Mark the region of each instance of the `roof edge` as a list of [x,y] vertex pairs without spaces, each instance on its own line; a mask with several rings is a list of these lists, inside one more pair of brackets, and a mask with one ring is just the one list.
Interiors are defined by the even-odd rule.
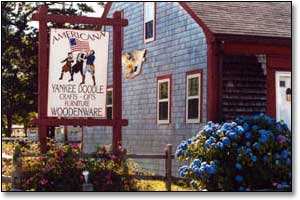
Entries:
[[215,37],[214,33],[210,30],[206,24],[201,20],[199,16],[197,16],[189,6],[184,2],[178,2],[184,10],[188,11],[187,12],[195,21],[203,30],[209,42],[210,41],[214,41]]

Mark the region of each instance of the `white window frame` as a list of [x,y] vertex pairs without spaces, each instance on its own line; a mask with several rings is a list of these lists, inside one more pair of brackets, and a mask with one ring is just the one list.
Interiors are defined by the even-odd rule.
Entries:
[[[156,3],[154,2],[144,2],[144,18],[143,22],[144,30],[143,35],[144,33],[143,39],[144,37],[144,43],[148,43],[154,41],[156,36],[155,37],[156,31],[156,16],[155,18],[156,12]],[[153,19],[152,19],[148,21],[146,21],[146,4],[149,3],[153,3]],[[153,20],[153,37],[151,38],[146,39],[146,23],[152,20]]]
[[[164,78],[166,79],[161,79],[157,81],[157,124],[169,124],[170,122],[170,93],[171,95],[170,90],[170,78]],[[159,117],[159,103],[161,103],[162,102],[168,102],[168,119],[166,120],[160,120]],[[160,91],[160,84],[162,84],[163,83],[167,83],[168,85],[168,98],[166,99],[160,99],[160,95],[159,97]]]
[[[187,75],[186,82],[186,123],[200,123],[201,113],[201,86],[201,73],[194,73],[196,74]],[[198,118],[196,119],[190,119],[188,118],[188,114],[189,108],[188,110],[189,103],[188,105],[189,100],[193,100],[191,99],[197,99],[199,100],[198,109]],[[193,79],[191,78],[198,78],[199,86],[198,90],[198,95],[196,96],[189,96],[189,79]]]
[[107,92],[110,92],[111,90],[112,94],[112,104],[107,104],[106,102],[106,110],[108,108],[112,108],[112,119],[113,117],[113,88],[107,88]]

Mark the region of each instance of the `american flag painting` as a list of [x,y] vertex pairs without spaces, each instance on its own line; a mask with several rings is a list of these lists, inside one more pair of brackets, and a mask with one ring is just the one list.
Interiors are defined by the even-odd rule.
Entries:
[[73,38],[72,38],[69,40],[71,49],[72,52],[84,50],[82,51],[90,51],[89,42],[87,41],[83,41]]

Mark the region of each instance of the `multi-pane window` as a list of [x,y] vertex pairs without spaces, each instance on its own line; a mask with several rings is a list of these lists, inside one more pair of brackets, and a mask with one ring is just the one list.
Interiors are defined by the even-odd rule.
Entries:
[[145,2],[144,5],[144,39],[145,43],[153,41],[155,37],[155,2]]
[[113,106],[112,107],[113,103],[112,101],[113,97],[113,92],[112,88],[108,88],[110,89],[107,89],[107,103],[106,107],[107,119],[112,119],[112,118],[113,113],[112,115],[113,110],[112,112]]
[[201,81],[201,74],[199,73],[195,73],[197,74],[192,74],[187,76],[187,81],[186,104],[186,122],[189,123],[200,123],[200,92],[201,84],[200,79]]
[[170,122],[170,78],[165,78],[167,79],[162,79],[158,80],[157,93],[158,100],[157,105],[157,118],[158,124],[169,124]]

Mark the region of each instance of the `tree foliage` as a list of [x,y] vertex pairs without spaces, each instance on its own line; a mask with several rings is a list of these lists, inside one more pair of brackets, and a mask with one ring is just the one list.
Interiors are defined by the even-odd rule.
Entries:
[[[38,29],[34,26],[30,20],[33,13],[38,11],[39,6],[43,4],[47,6],[50,13],[69,15],[81,15],[95,11],[90,7],[84,3],[77,4],[70,2],[1,2],[1,23],[2,21],[1,32],[2,36],[1,41],[2,46],[1,51],[1,63],[2,95],[1,99],[2,103],[2,108],[1,112],[2,116],[2,128],[5,132],[6,136],[10,136],[12,124],[17,122],[22,123],[26,126],[28,125],[30,119],[34,116],[33,112],[37,112],[37,93],[38,89],[37,80],[38,62],[37,58],[38,52]],[[57,24],[50,24],[49,27],[59,27],[84,28],[84,26],[78,25],[71,25],[65,24],[61,25]]]

